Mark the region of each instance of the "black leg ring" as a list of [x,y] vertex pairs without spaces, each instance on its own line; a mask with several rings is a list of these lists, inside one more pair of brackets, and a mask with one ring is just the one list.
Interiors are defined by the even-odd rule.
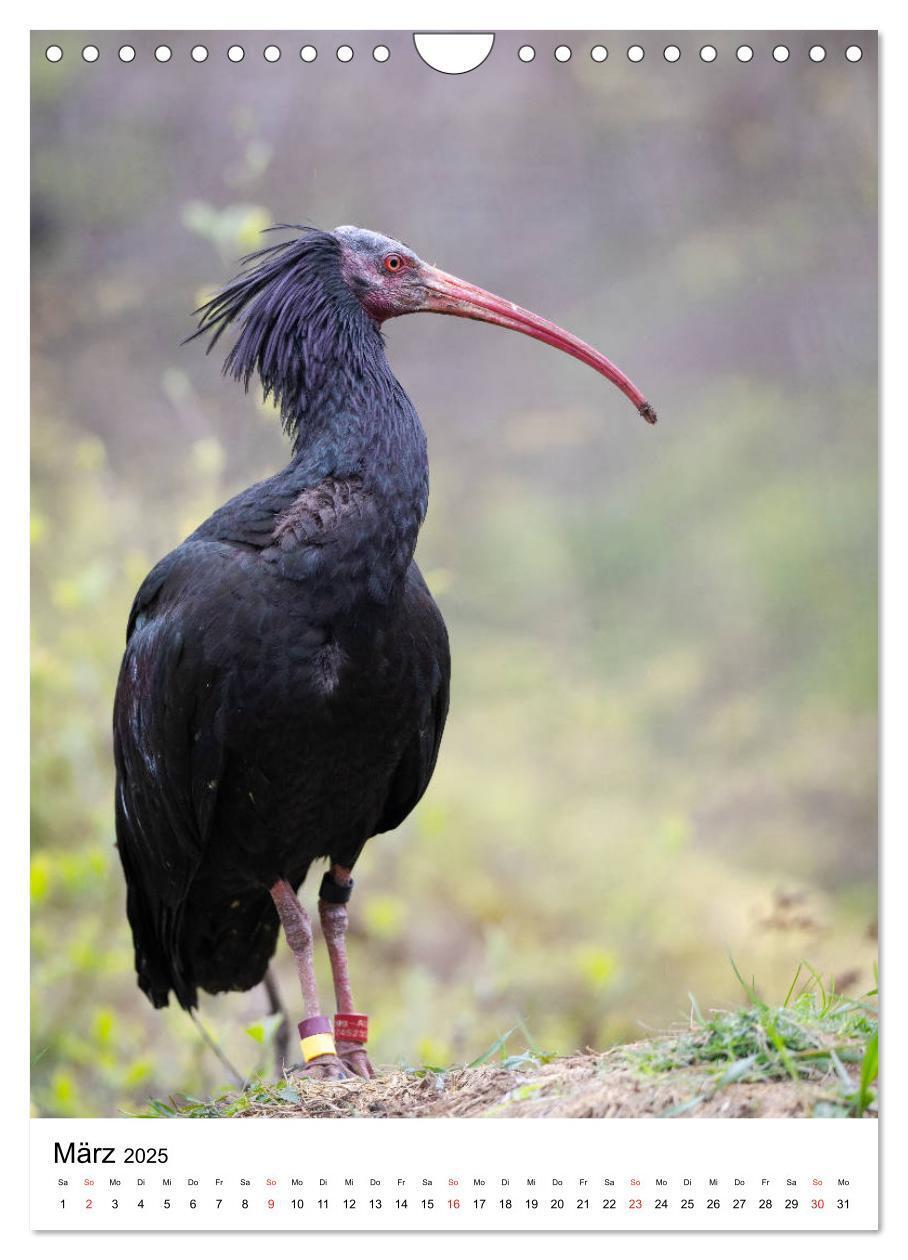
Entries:
[[319,890],[319,899],[332,904],[344,904],[349,901],[353,888],[353,880],[348,884],[340,884],[334,879],[329,869],[323,876]]

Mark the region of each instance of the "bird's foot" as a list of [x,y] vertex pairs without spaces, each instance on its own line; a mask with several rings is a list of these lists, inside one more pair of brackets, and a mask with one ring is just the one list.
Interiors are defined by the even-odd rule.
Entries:
[[341,1060],[336,1054],[325,1054],[317,1057],[304,1064],[297,1065],[287,1071],[288,1076],[305,1078],[309,1080],[332,1081],[350,1079],[351,1073]]
[[376,1076],[375,1070],[362,1044],[343,1040],[337,1042],[337,1053],[343,1064],[353,1073],[357,1076],[366,1079],[370,1079]]

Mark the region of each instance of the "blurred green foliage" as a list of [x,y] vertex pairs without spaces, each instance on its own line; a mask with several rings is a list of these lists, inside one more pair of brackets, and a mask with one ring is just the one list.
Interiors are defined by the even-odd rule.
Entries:
[[[42,1115],[116,1114],[178,1089],[209,1097],[224,1075],[182,1011],[153,1012],[136,988],[113,833],[110,711],[129,603],[145,571],[220,502],[286,457],[274,411],[222,381],[195,347],[180,349],[190,310],[274,218],[373,225],[584,334],[630,371],[658,405],[662,423],[649,432],[602,382],[540,347],[449,321],[409,321],[391,331],[394,364],[425,418],[432,449],[432,501],[418,556],[450,625],[454,657],[452,713],[434,782],[419,809],[398,831],[366,846],[352,906],[351,963],[358,1005],[370,1013],[377,1061],[467,1062],[522,1018],[537,1045],[553,1052],[606,1045],[673,1022],[694,989],[705,1008],[737,1000],[726,951],[779,1002],[801,956],[845,990],[866,988],[875,952],[876,804],[875,98],[855,71],[722,78],[723,67],[666,82],[658,67],[538,66],[531,97],[512,69],[475,81],[468,106],[453,112],[444,75],[425,82],[394,43],[391,63],[425,107],[400,118],[395,91],[372,93],[373,117],[365,124],[338,78],[292,79],[286,67],[210,68],[203,100],[187,72],[138,61],[126,73],[114,111],[97,71],[66,61],[62,76],[36,58],[33,478],[33,1098]],[[263,1063],[270,1031],[262,993],[205,999],[201,1016],[243,1071]],[[283,950],[278,967],[292,1011],[300,1005]],[[476,123],[494,109],[500,151]],[[373,74],[356,60],[344,74]]]

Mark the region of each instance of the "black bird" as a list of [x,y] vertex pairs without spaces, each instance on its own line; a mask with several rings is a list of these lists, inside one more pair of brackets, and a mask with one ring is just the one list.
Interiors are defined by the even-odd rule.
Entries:
[[[430,266],[399,241],[351,226],[330,232],[297,227],[298,236],[250,255],[241,274],[198,311],[198,335],[210,334],[210,349],[231,324],[239,330],[224,369],[247,387],[255,374],[278,406],[294,450],[287,467],[228,501],[148,573],[132,605],[114,709],[117,844],[125,875],[139,986],[157,1008],[167,1004],[171,991],[186,1010],[196,1007],[199,991],[246,990],[264,980],[278,1006],[268,966],[281,923],[298,968],[305,1007],[300,1030],[305,1072],[322,1078],[373,1073],[365,1048],[367,1018],[354,1012],[344,942],[352,871],[367,839],[398,826],[424,794],[436,761],[448,707],[450,661],[446,627],[412,555],[429,500],[426,438],[417,413],[386,360],[381,327],[388,317],[431,311],[492,323],[530,335],[580,359],[618,385],[651,424],[656,414],[633,384],[599,352],[540,317]],[[296,893],[316,859],[330,862],[319,891],[319,913],[331,961],[337,1009],[334,1026],[321,1014],[313,967],[312,927]]]

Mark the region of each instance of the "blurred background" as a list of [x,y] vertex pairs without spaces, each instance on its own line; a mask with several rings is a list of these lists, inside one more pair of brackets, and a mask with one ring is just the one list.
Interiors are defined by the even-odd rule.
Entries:
[[[634,1039],[684,1018],[693,992],[702,1009],[740,1001],[728,955],[768,999],[781,1000],[801,958],[846,990],[870,987],[876,947],[877,369],[876,45],[869,35],[502,33],[482,68],[451,78],[422,65],[407,34],[245,32],[33,35],[33,858],[33,1087],[38,1114],[85,1115],[140,1111],[150,1096],[210,1093],[225,1077],[182,1010],[153,1011],[136,987],[113,829],[110,712],[129,606],[144,573],[225,498],[285,463],[288,450],[273,410],[220,377],[220,357],[180,343],[193,329],[190,313],[274,221],[364,225],[407,241],[421,256],[559,322],[611,356],[656,404],[661,423],[651,430],[603,379],[535,342],[465,321],[412,319],[388,325],[389,354],[429,433],[433,493],[417,556],[449,624],[454,658],[452,710],[435,778],[420,807],[397,832],[369,843],[358,866],[350,944],[357,1003],[372,1016],[374,1060],[437,1064],[472,1060],[517,1025],[508,1045],[558,1052]],[[265,1062],[262,992],[204,999],[202,1017],[243,1072]],[[299,1007],[293,966],[282,945],[278,965],[293,1012]],[[704,41],[719,49],[712,65],[697,57]],[[624,56],[634,41],[647,50],[639,65]],[[663,61],[664,43],[682,48],[678,64]],[[57,66],[43,56],[52,41],[65,51]],[[754,47],[752,63],[735,60],[738,43]],[[770,55],[779,41],[792,49],[784,65]],[[842,52],[856,41],[865,53],[855,65]]]

